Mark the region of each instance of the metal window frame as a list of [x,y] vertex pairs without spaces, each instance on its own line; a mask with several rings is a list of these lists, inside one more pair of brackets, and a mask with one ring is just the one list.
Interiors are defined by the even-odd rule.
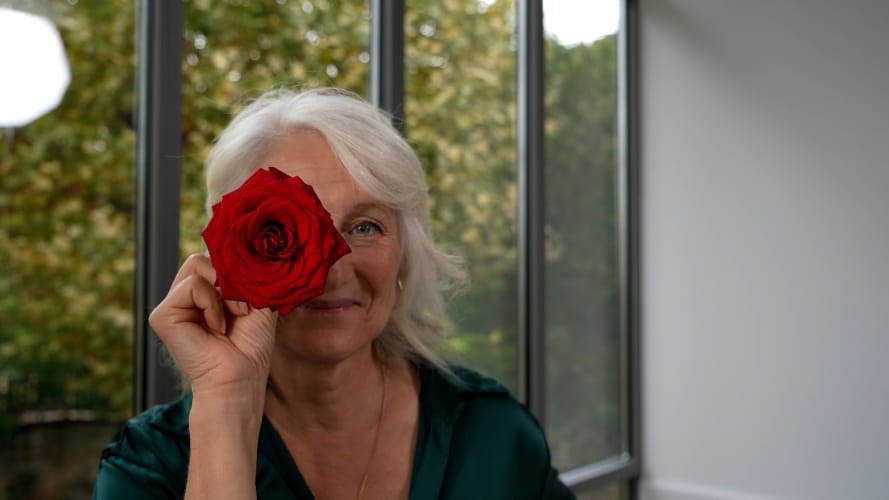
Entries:
[[[184,28],[183,2],[140,0],[137,36],[137,96],[136,267],[135,280],[134,389],[133,404],[135,412],[178,397],[178,377],[146,319],[165,294],[179,266],[179,211],[182,101],[181,34]],[[517,0],[517,191],[520,198],[517,206],[519,366],[519,396],[543,424],[546,396],[545,308],[544,213],[544,43],[542,0]],[[641,468],[639,305],[639,190],[636,146],[638,139],[637,44],[636,40],[638,0],[623,0],[619,44],[619,121],[621,286],[622,350],[624,377],[624,454],[562,473],[561,478],[577,493],[616,482],[627,482],[632,499]],[[395,125],[404,133],[405,72],[404,67],[405,0],[372,0],[372,31],[371,102],[393,115]]]
[[519,396],[543,426],[546,419],[545,409],[546,405],[545,279],[544,240],[545,208],[544,167],[545,163],[544,106],[544,37],[542,0],[525,0],[517,3],[517,86],[516,119],[517,165],[516,188],[519,197],[516,216],[517,220],[518,290],[518,345]]
[[404,26],[405,0],[373,0],[371,11],[372,16],[370,90],[371,102],[381,109],[385,110],[393,116],[393,123],[404,135],[404,107],[405,85],[404,58],[405,31]]
[[136,253],[134,314],[134,366],[133,403],[134,411],[139,412],[154,405],[177,398],[178,375],[161,343],[148,324],[148,317],[151,311],[165,296],[179,265],[179,224],[181,155],[182,51],[181,35],[184,28],[184,8],[182,2],[142,0],[138,2],[137,33],[137,157],[135,233]]

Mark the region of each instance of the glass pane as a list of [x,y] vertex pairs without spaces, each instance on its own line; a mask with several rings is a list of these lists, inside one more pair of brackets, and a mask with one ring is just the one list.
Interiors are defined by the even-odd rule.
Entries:
[[406,135],[421,157],[430,186],[432,227],[438,243],[447,250],[464,256],[468,261],[472,282],[471,290],[452,305],[450,316],[453,324],[450,346],[459,361],[495,377],[515,392],[517,385],[516,358],[515,132],[515,9],[513,1],[446,0],[408,0],[406,4],[406,43],[405,52],[406,89],[405,110]]
[[561,470],[567,470],[623,452],[622,399],[621,299],[619,243],[617,128],[617,52],[618,0],[575,2],[548,0],[543,3],[546,34],[546,85],[545,94],[546,134],[546,213],[545,217],[547,365],[546,430],[553,449],[553,462]]
[[183,125],[184,145],[181,220],[181,252],[183,256],[204,250],[200,234],[206,221],[202,162],[212,141],[245,102],[272,88],[300,89],[327,86],[343,87],[367,97],[370,54],[370,9],[368,0],[313,0],[261,2],[195,0],[185,3],[185,31],[183,73]]
[[[134,88],[134,2],[69,2],[12,2],[16,6],[48,20],[44,26],[55,26],[63,41],[55,59],[39,49],[52,37],[40,35],[36,41],[23,38],[40,32],[22,20],[0,26],[0,38],[20,27],[17,44],[0,43],[0,51],[20,55],[26,68],[3,67],[0,116],[10,110],[11,100],[17,105],[34,98],[60,81],[51,68],[57,67],[64,55],[70,70],[70,82],[59,106],[28,124],[0,130],[0,444],[0,498],[89,498],[101,450],[131,411],[134,238],[133,234],[135,134],[133,124]],[[24,85],[11,85],[17,77],[25,78]],[[0,7],[0,18],[14,14]],[[0,59],[9,63],[12,54],[6,53]]]

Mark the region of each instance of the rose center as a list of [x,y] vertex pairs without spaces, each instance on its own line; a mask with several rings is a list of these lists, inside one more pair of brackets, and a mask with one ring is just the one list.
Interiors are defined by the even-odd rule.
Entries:
[[277,259],[288,258],[292,251],[291,247],[294,240],[293,235],[283,227],[280,223],[274,222],[270,222],[263,227],[259,233],[255,241],[255,249],[261,255],[273,259]]

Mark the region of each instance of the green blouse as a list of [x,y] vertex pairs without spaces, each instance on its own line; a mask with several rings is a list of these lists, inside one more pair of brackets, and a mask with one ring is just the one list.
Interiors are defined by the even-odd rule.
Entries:
[[[534,417],[496,381],[459,366],[451,376],[431,368],[421,368],[420,415],[410,494],[410,500],[443,499],[510,499],[574,499],[574,495],[560,481],[550,462],[550,454],[543,432]],[[153,408],[130,420],[103,451],[93,499],[176,499],[184,497],[189,453],[188,415],[191,405],[191,395],[187,394],[176,402]],[[314,499],[312,494],[286,447],[268,419],[264,419],[260,430],[256,479],[258,499]]]

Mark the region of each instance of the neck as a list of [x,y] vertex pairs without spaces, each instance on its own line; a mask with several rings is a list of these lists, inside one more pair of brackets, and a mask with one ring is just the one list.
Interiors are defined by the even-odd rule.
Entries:
[[273,360],[265,406],[265,411],[272,421],[285,432],[292,433],[336,432],[376,426],[383,386],[383,377],[380,365],[373,357],[370,347],[366,352],[358,353],[348,359],[334,363],[319,363],[310,361],[290,359]]

